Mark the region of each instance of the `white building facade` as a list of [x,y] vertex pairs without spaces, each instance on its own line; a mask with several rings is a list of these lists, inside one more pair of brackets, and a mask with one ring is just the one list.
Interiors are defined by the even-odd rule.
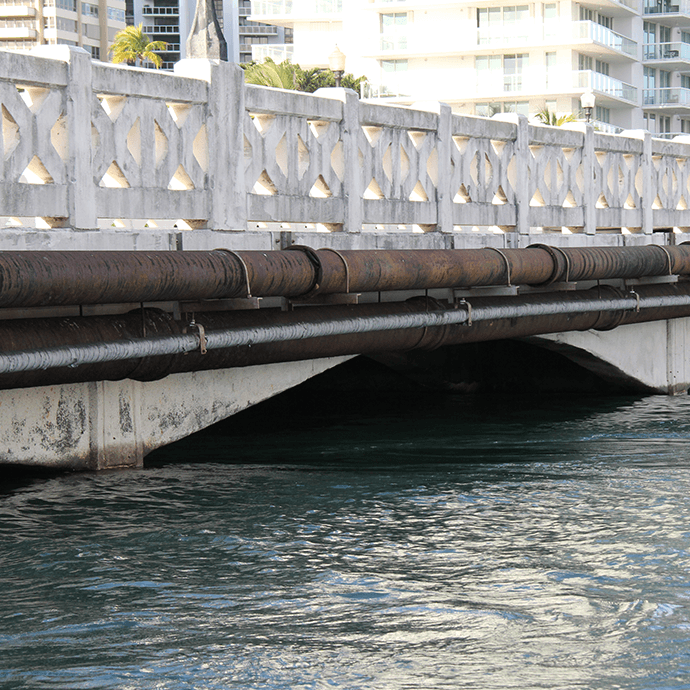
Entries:
[[518,3],[489,0],[252,0],[252,19],[294,29],[294,46],[271,47],[271,53],[255,49],[255,59],[288,57],[303,66],[324,66],[336,43],[347,56],[347,71],[368,76],[372,94],[401,104],[436,99],[450,104],[456,113],[479,115],[512,112],[533,115],[545,108],[555,113],[579,115],[581,94],[592,89],[596,98],[595,121],[604,132],[643,127],[666,135],[690,132],[690,0],[565,0]]
[[107,60],[108,50],[116,33],[125,27],[125,0],[24,0],[0,0],[0,49],[11,50],[25,50],[40,45],[50,45],[63,44],[79,46],[90,52],[93,58]]

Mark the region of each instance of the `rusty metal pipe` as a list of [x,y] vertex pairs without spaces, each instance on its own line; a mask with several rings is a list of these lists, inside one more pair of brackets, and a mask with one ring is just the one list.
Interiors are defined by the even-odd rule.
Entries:
[[[182,325],[160,312],[146,310],[146,328],[154,336],[141,338],[142,313],[121,316],[34,320],[5,322],[0,329],[0,387],[11,388],[89,380],[132,378],[147,380],[163,377],[169,373],[360,353],[371,354],[477,341],[592,328],[610,328],[620,324],[690,315],[690,283],[680,285],[638,286],[636,294],[623,294],[610,287],[580,292],[545,293],[516,298],[478,298],[457,307],[445,307],[433,300],[420,299],[404,303],[328,307],[295,312],[264,311],[198,314],[196,319],[204,326],[208,355],[199,355],[200,333],[182,333]],[[54,346],[36,346],[36,334]],[[104,334],[111,333],[110,339],[102,341]]]
[[116,303],[133,303],[236,298],[250,295],[295,297],[317,292],[324,294],[519,284],[539,285],[559,282],[641,277],[671,274],[690,275],[690,245],[670,246],[559,248],[536,245],[526,249],[412,250],[314,250],[298,246],[291,251],[250,251],[234,252],[226,250],[178,252],[0,252],[0,308]]

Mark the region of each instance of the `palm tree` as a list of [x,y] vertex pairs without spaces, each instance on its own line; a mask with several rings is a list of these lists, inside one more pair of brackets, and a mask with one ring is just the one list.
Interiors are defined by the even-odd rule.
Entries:
[[142,23],[137,26],[128,26],[116,34],[114,42],[109,49],[113,53],[112,62],[117,63],[125,62],[130,65],[136,65],[139,60],[143,61],[147,60],[153,63],[156,68],[160,68],[163,62],[161,57],[153,51],[166,49],[167,45],[166,41],[149,41],[148,36],[143,32]]
[[245,70],[245,82],[251,84],[291,90],[297,90],[298,87],[295,66],[287,61],[276,63],[269,57],[262,63],[255,63],[248,66]]
[[571,122],[575,120],[574,114],[571,114],[558,116],[557,114],[550,111],[545,107],[535,115],[537,119],[541,124],[556,126],[560,126],[567,122]]

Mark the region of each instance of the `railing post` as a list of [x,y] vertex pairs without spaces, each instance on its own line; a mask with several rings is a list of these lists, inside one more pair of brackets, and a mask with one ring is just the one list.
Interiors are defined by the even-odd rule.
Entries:
[[650,132],[644,132],[643,145],[643,150],[641,162],[643,181],[643,192],[641,200],[642,210],[642,232],[646,234],[653,234],[653,205],[655,198],[652,177],[653,170],[652,149],[652,137]]
[[514,154],[516,158],[516,169],[517,177],[515,194],[516,212],[516,230],[519,235],[529,235],[531,225],[530,218],[530,180],[529,159],[530,155],[529,144],[529,124],[527,118],[523,115],[518,115]]
[[582,154],[583,182],[584,232],[587,234],[596,234],[597,226],[597,216],[596,211],[598,199],[594,165],[595,158],[594,139],[594,128],[592,124],[585,124],[584,129],[583,149]]
[[205,80],[209,83],[206,123],[208,154],[208,186],[209,192],[208,227],[215,230],[247,230],[247,197],[244,178],[244,135],[245,101],[244,71],[235,64],[215,60],[195,59],[185,59],[175,64],[175,75]]
[[65,113],[67,124],[68,156],[66,161],[67,195],[67,219],[70,226],[77,230],[94,229],[98,227],[95,186],[92,168],[91,133],[91,112],[93,96],[91,55],[81,48],[75,46],[61,45],[49,46],[38,46],[31,51],[33,55],[61,60],[67,63],[67,81],[65,95]]
[[452,142],[452,110],[450,105],[443,103],[438,103],[437,157],[438,162],[437,179],[437,228],[439,232],[449,233],[453,232],[453,201],[454,193],[451,189],[452,175],[451,160],[452,154],[451,150]]
[[354,233],[361,232],[363,221],[363,195],[359,157],[359,144],[360,122],[359,99],[356,93],[348,89],[343,89],[343,119],[341,133],[343,144],[344,169],[343,186],[344,210],[344,231]]

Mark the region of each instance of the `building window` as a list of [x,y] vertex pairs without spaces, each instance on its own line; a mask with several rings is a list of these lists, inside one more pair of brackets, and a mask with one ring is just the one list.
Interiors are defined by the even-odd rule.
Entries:
[[522,88],[522,80],[523,72],[526,68],[528,64],[528,54],[517,54],[513,55],[506,55],[503,57],[504,87],[504,91],[520,91]]
[[108,7],[107,12],[108,19],[119,22],[125,22],[125,12],[124,10]]
[[90,16],[98,17],[99,13],[99,9],[97,5],[95,5],[88,3],[82,2],[81,7],[81,11],[83,15]]
[[408,21],[408,13],[394,13],[392,14],[381,14],[381,20],[382,50],[401,49],[407,49],[407,37],[406,33]]
[[690,133],[690,120],[682,119],[680,121],[680,131],[683,133]]
[[599,13],[594,10],[581,6],[579,7],[579,17],[581,21],[591,21],[601,25],[611,30],[613,26],[613,19],[610,17]]
[[683,88],[690,89],[690,76],[688,75],[681,75],[681,87]]
[[525,101],[510,102],[478,103],[475,106],[475,115],[485,117],[491,117],[496,114],[502,113],[515,113],[526,116],[529,116],[529,103]]
[[610,64],[587,55],[579,54],[578,57],[578,66],[580,71],[592,71],[609,76],[610,70]]
[[76,33],[77,29],[77,24],[76,20],[67,19],[62,17],[57,17],[56,22],[56,29],[68,32]]
[[666,134],[671,132],[671,118],[667,116],[660,116],[658,119],[658,133],[662,133]]
[[554,77],[557,61],[557,56],[556,52],[545,52],[545,69],[546,81],[545,86],[547,90],[556,86],[557,86],[557,78]]
[[527,39],[528,35],[529,9],[528,5],[481,8],[477,9],[478,44],[482,45],[494,42],[505,42],[506,40]]
[[595,106],[595,119],[600,122],[606,123],[610,123],[610,110],[611,109],[599,106]]
[[84,46],[85,49],[89,50],[93,59],[101,60],[100,59],[100,48],[96,46]]

